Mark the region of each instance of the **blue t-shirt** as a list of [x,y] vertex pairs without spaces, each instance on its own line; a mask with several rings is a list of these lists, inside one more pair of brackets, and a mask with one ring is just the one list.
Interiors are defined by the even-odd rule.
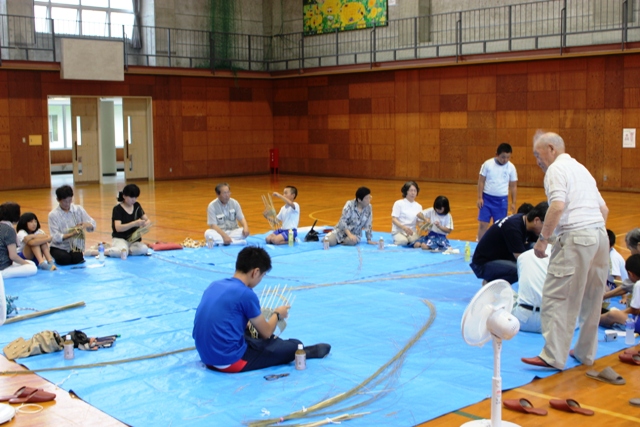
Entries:
[[244,333],[248,320],[261,314],[259,300],[254,291],[237,278],[228,278],[211,283],[205,291],[195,314],[194,325],[192,336],[201,359],[206,365],[226,365],[234,363],[242,358],[247,348]]

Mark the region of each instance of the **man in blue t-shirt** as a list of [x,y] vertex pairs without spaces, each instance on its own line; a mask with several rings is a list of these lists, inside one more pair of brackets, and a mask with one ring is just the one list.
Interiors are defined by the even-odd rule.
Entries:
[[[232,373],[249,371],[289,363],[294,360],[299,341],[295,339],[284,340],[273,335],[278,321],[288,317],[289,305],[276,307],[268,320],[262,315],[259,300],[253,290],[271,268],[271,259],[267,252],[260,247],[248,246],[238,253],[234,277],[213,282],[205,291],[196,312],[192,336],[201,359],[208,369]],[[325,357],[329,352],[331,347],[327,344],[318,344],[304,348],[308,359]],[[259,338],[253,338],[247,334],[248,321],[252,324],[259,334]]]
[[542,228],[548,206],[548,202],[541,202],[526,214],[516,214],[502,219],[490,227],[478,244],[474,253],[470,266],[478,278],[483,279],[483,284],[498,279],[503,279],[512,284],[518,280],[516,259],[529,248],[530,240],[536,239]]

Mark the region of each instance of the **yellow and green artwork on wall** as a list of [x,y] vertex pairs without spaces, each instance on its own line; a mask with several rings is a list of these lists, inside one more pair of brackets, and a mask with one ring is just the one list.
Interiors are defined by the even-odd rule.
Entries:
[[303,11],[304,35],[311,35],[351,30],[368,28],[376,26],[386,26],[388,20],[387,15],[388,9],[387,4],[387,0],[303,0]]

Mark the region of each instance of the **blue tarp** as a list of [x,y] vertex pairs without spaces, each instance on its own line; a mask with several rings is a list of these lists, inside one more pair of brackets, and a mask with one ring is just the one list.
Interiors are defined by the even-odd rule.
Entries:
[[[77,268],[61,267],[57,272],[40,272],[34,277],[4,281],[7,295],[19,295],[18,307],[49,308],[85,300],[85,307],[2,326],[1,346],[20,336],[27,338],[45,329],[54,329],[62,333],[79,328],[90,336],[121,335],[114,348],[91,352],[76,351],[75,360],[64,360],[61,352],[18,360],[31,369],[68,366],[69,370],[40,374],[117,419],[134,426],[232,426],[267,418],[285,416],[355,388],[392,359],[427,323],[432,313],[424,299],[435,305],[435,321],[405,355],[354,396],[326,410],[331,412],[304,420],[316,420],[348,413],[368,413],[347,423],[351,426],[415,425],[479,401],[490,396],[494,354],[490,343],[481,348],[467,346],[460,335],[460,322],[464,309],[481,286],[464,261],[464,242],[451,241],[461,254],[448,255],[387,245],[383,251],[364,243],[355,247],[336,247],[324,252],[321,242],[297,243],[295,247],[264,245],[263,236],[253,236],[248,243],[263,245],[273,257],[273,269],[256,289],[258,296],[264,286],[289,285],[296,297],[283,338],[298,338],[308,345],[322,341],[332,344],[332,352],[326,359],[308,361],[306,371],[296,371],[292,364],[248,373],[224,374],[206,370],[193,350],[153,359],[90,369],[72,369],[76,365],[104,362],[183,349],[195,345],[191,337],[194,314],[202,293],[211,282],[232,275],[239,246],[179,250],[155,253],[149,257],[131,257],[124,261],[108,258],[102,267],[94,258]],[[514,388],[554,373],[522,364],[519,357],[537,355],[544,342],[540,334],[520,333],[512,340],[503,342],[502,359],[503,389]],[[600,343],[598,357],[620,350],[622,342]],[[274,381],[265,381],[264,374],[291,374]],[[390,243],[389,233],[373,233],[376,241],[381,235]],[[572,358],[567,367],[576,366]]]

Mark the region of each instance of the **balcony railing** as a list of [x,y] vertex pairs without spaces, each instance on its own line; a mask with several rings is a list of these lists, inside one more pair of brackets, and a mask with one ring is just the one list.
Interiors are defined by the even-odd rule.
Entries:
[[301,32],[268,36],[142,26],[138,27],[43,19],[22,16],[0,15],[0,60],[12,59],[56,62],[59,57],[59,39],[64,37],[121,40],[124,46],[125,64],[155,67],[170,67],[262,71],[273,71],[429,58],[450,57],[458,58],[463,55],[556,48],[561,52],[568,47],[618,43],[623,50],[627,42],[640,41],[639,0],[548,0],[394,20],[390,20],[388,26],[310,36],[304,36]]

